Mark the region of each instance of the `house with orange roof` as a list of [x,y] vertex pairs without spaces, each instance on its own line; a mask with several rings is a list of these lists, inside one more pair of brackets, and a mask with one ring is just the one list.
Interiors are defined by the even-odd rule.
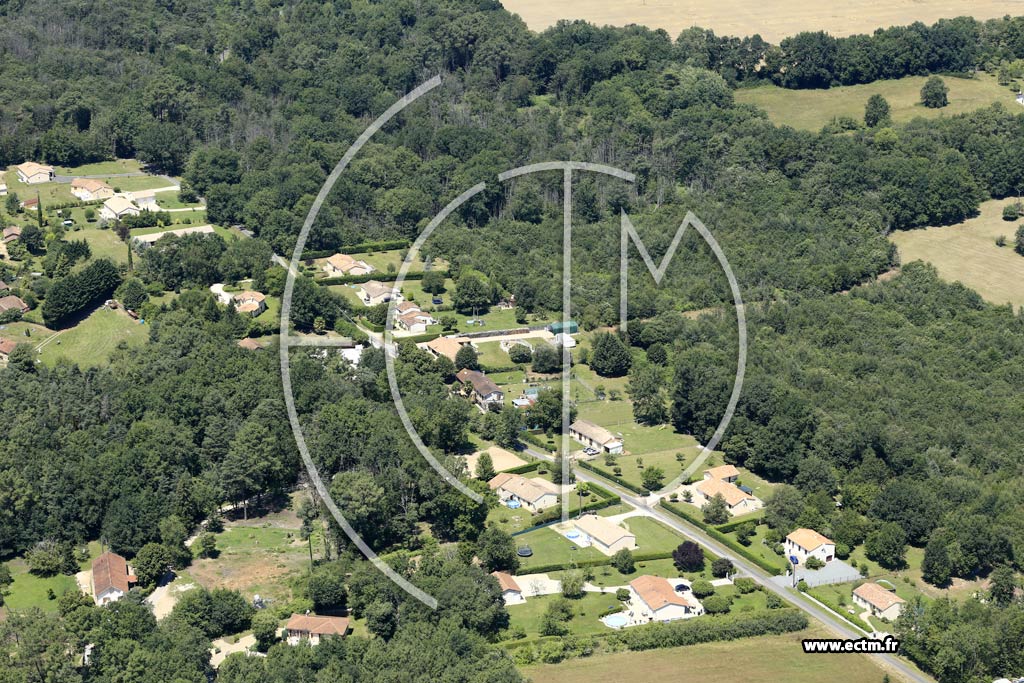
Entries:
[[349,255],[340,253],[336,253],[326,259],[323,269],[329,276],[363,275],[374,272],[374,267],[365,261],[357,259]]
[[443,356],[454,362],[459,349],[463,346],[470,343],[470,339],[463,337],[439,337],[419,345],[430,353],[435,357]]
[[11,340],[0,338],[0,360],[8,361],[11,354],[15,349],[18,344]]
[[787,557],[795,557],[800,564],[804,564],[808,558],[815,557],[825,563],[835,560],[835,542],[812,529],[799,528],[787,535],[784,544]]
[[127,594],[132,584],[137,582],[136,577],[132,574],[125,558],[115,553],[108,551],[96,558],[92,565],[91,579],[94,599],[97,604],[102,606],[119,600]]
[[521,589],[513,576],[506,572],[496,571],[491,573],[497,580],[502,592],[502,597],[506,605],[523,603],[525,600]]
[[728,464],[710,468],[704,471],[703,475],[704,479],[714,479],[730,483],[734,483],[738,480],[740,473],[738,469],[734,465]]
[[235,294],[233,297],[237,312],[254,317],[259,315],[266,310],[266,296],[262,293],[250,290],[246,290]]
[[559,489],[555,484],[539,478],[527,478],[522,475],[504,472],[498,474],[488,482],[489,488],[495,492],[502,503],[510,507],[517,503],[514,507],[524,507],[531,512],[536,513],[559,504]]
[[636,535],[608,519],[594,514],[586,514],[573,521],[573,531],[577,532],[576,537],[566,536],[582,547],[591,546],[607,556],[612,556],[621,549],[636,550]]
[[659,576],[643,575],[630,582],[629,587],[633,597],[631,601],[635,611],[640,611],[640,618],[662,622],[695,617],[704,614],[704,609],[700,602],[689,592],[676,589],[669,580]]
[[729,512],[734,515],[743,514],[754,511],[762,507],[761,501],[751,494],[746,493],[733,483],[713,478],[707,478],[694,485],[694,491],[698,494],[695,498],[695,503],[702,507],[712,500],[717,495],[721,495],[724,500]]
[[321,640],[328,637],[345,637],[349,629],[349,617],[322,616],[309,613],[302,615],[293,613],[285,626],[286,642],[290,645],[295,646],[305,642],[312,646],[320,644]]

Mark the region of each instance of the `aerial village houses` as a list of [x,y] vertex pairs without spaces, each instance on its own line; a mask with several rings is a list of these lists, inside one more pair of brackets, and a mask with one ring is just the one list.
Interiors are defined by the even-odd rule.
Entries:
[[259,292],[249,290],[237,293],[232,297],[235,303],[236,309],[239,313],[246,314],[252,317],[256,317],[266,310],[266,296]]
[[28,312],[30,309],[28,305],[19,297],[14,295],[8,295],[0,298],[0,313],[1,313],[11,310],[18,310],[24,313]]
[[93,595],[96,603],[102,606],[116,601],[125,596],[128,592],[132,583],[137,581],[136,577],[131,574],[126,559],[115,553],[108,551],[100,555],[92,564],[92,579]]
[[360,299],[367,307],[372,307],[389,301],[396,295],[393,286],[384,284],[376,280],[370,280],[360,285],[357,291]]
[[459,349],[463,346],[470,343],[469,339],[464,337],[438,337],[423,344],[422,347],[432,354],[435,358],[443,356],[454,362]]
[[676,591],[667,579],[657,576],[645,575],[636,578],[629,584],[631,591],[638,601],[641,612],[642,616],[654,621],[665,622],[698,616],[704,613],[703,606],[692,595]]
[[704,471],[703,480],[699,482],[693,487],[697,498],[696,503],[702,507],[718,495],[722,496],[730,513],[734,515],[742,514],[760,509],[763,505],[761,501],[751,493],[749,489],[745,490],[735,484],[739,475],[738,469],[732,465],[721,465]]
[[319,644],[324,637],[343,637],[347,634],[349,626],[349,619],[345,617],[321,616],[313,614],[300,615],[293,613],[285,626],[286,636],[286,642],[293,647],[303,642],[307,642],[311,647]]
[[407,331],[414,334],[420,334],[425,333],[428,326],[436,324],[436,320],[429,314],[422,311],[418,305],[413,302],[407,301],[399,303],[396,307],[396,327]]
[[3,243],[8,244],[17,240],[20,239],[22,231],[21,227],[13,225],[3,229]]
[[345,254],[337,253],[328,258],[324,264],[323,269],[328,275],[333,276],[363,275],[371,273],[375,270],[373,266],[362,260],[358,260],[349,255]]
[[100,210],[100,218],[109,221],[116,221],[128,216],[136,216],[140,214],[140,209],[128,199],[122,196],[113,196],[106,200]]
[[620,550],[625,549],[634,550],[636,546],[636,536],[627,530],[604,517],[588,514],[574,520],[573,525],[576,531],[583,535],[583,546],[590,545],[607,556],[611,556]]
[[828,563],[835,559],[835,543],[831,540],[816,531],[805,528],[798,528],[786,537],[784,545],[787,557],[795,557],[800,564],[804,564],[809,557],[815,557],[823,562]]
[[623,450],[623,440],[605,428],[589,421],[580,419],[572,423],[569,429],[570,435],[573,439],[587,447],[593,448],[605,453],[614,454],[621,454]]
[[496,571],[491,573],[498,581],[502,594],[505,605],[520,604],[526,601],[519,586],[512,575],[506,572]]
[[463,386],[463,390],[467,393],[482,412],[501,409],[504,398],[504,393],[496,383],[481,372],[467,369],[456,372],[456,377]]
[[867,610],[874,616],[892,621],[899,617],[906,601],[898,596],[894,591],[889,590],[875,582],[867,582],[856,588],[853,592],[853,602]]
[[558,497],[559,489],[555,484],[541,479],[530,479],[517,474],[507,473],[499,473],[488,482],[489,487],[497,494],[500,501],[507,506],[509,502],[517,503],[531,512],[536,513],[558,504]]
[[54,174],[53,166],[39,164],[35,162],[28,161],[16,166],[17,175],[20,182],[27,184],[36,184],[49,182],[53,180]]
[[74,178],[71,183],[71,194],[82,201],[90,201],[104,199],[108,199],[114,196],[114,190],[106,183],[98,179],[86,178]]
[[8,339],[0,338],[0,360],[7,361],[17,346],[17,343]]
[[141,210],[158,211],[161,209],[157,203],[155,190],[140,190],[129,193],[131,201]]

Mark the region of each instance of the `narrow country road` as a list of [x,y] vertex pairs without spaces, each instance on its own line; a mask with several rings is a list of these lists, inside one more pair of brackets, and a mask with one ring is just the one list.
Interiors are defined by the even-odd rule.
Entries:
[[[619,495],[623,501],[637,508],[648,511],[649,515],[689,539],[709,549],[717,556],[728,558],[740,572],[753,578],[767,590],[772,592],[818,621],[839,637],[852,640],[866,637],[863,633],[847,623],[828,610],[809,601],[797,592],[784,589],[771,580],[771,575],[736,554],[730,549],[708,536],[700,529],[656,507],[650,499],[644,499],[621,488],[613,483],[582,469],[574,469],[575,476],[578,480],[598,485]],[[917,669],[913,664],[897,656],[885,654],[871,654],[887,667],[907,680],[916,683],[935,683],[934,679]],[[554,457],[527,447],[526,452],[541,460],[553,462]],[[656,495],[651,497],[655,504],[658,499]]]

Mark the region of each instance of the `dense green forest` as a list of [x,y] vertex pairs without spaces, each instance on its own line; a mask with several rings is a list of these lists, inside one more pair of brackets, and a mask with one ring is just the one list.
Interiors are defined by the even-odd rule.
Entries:
[[[802,132],[772,125],[761,111],[733,102],[733,86],[768,77],[788,87],[817,87],[938,71],[964,71],[1024,57],[1024,22],[955,20],[840,39],[805,33],[775,47],[690,29],[676,39],[658,31],[565,23],[535,35],[493,2],[318,2],[291,0],[228,2],[8,2],[0,11],[0,164],[32,159],[65,165],[135,155],[157,171],[184,175],[183,193],[205,196],[211,221],[251,228],[258,239],[227,244],[218,236],[166,238],[137,258],[135,275],[154,291],[182,290],[171,305],[147,305],[150,339],[143,348],[118,350],[107,369],[40,366],[24,346],[0,374],[0,557],[100,539],[129,556],[167,541],[165,530],[181,523],[190,529],[225,500],[239,504],[295,486],[301,469],[283,407],[277,358],[237,348],[248,322],[201,290],[222,278],[253,276],[261,292],[280,293],[283,269],[265,269],[271,250],[289,255],[305,214],[331,168],[369,120],[418,82],[442,72],[445,84],[376,136],[337,184],[306,247],[322,251],[380,239],[412,237],[450,198],[483,179],[490,183],[426,247],[449,261],[456,282],[485,281],[485,304],[513,292],[524,311],[557,311],[561,302],[561,178],[536,175],[499,187],[494,175],[512,166],[559,157],[602,162],[636,172],[636,186],[581,175],[577,180],[573,315],[588,329],[617,321],[619,213],[628,209],[653,254],[662,253],[687,209],[701,217],[723,245],[749,302],[751,365],[740,409],[722,445],[728,459],[783,485],[769,512],[775,534],[804,523],[851,547],[882,531],[925,550],[926,579],[937,585],[1007,566],[1023,568],[1020,365],[1024,334],[1021,318],[913,263],[890,281],[859,286],[898,265],[888,232],[961,221],[985,198],[1013,195],[1024,182],[1024,116],[997,106],[961,116],[846,132]],[[353,526],[379,551],[428,549],[426,561],[399,569],[453,601],[451,608],[427,615],[367,566],[352,563],[344,536],[331,525],[332,549],[353,572],[347,601],[377,635],[307,652],[278,646],[265,659],[233,660],[219,674],[224,681],[393,680],[512,681],[511,664],[484,644],[507,620],[492,582],[469,562],[487,512],[440,481],[411,445],[389,399],[382,353],[370,350],[357,368],[307,351],[293,351],[292,380],[313,456]],[[691,232],[661,289],[634,262],[628,341],[672,392],[660,418],[704,440],[713,431],[728,396],[735,354],[733,316],[685,320],[677,312],[715,307],[731,300],[724,279],[701,241]],[[128,600],[108,609],[63,604],[60,619],[35,615],[4,626],[19,634],[20,666],[0,670],[2,683],[78,681],[62,643],[98,642],[94,680],[200,681],[211,629],[175,618],[157,626]],[[939,601],[899,625],[917,662],[949,682],[1001,675],[1021,662],[997,643],[1021,623],[1019,605],[949,606]],[[406,346],[397,370],[411,416],[428,446],[445,455],[463,447],[471,421],[469,404],[447,397],[454,365]],[[79,313],[123,280],[143,302],[146,290],[138,280],[82,253],[92,286],[53,263],[37,293],[55,319]],[[300,328],[344,318],[346,304],[303,277],[297,286],[293,319]],[[460,543],[457,555],[432,554],[433,539]]]

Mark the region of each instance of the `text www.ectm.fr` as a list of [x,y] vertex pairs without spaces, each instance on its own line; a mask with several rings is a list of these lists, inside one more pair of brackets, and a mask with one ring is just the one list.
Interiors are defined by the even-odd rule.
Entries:
[[894,654],[898,652],[900,642],[894,637],[888,635],[882,640],[865,638],[855,639],[805,639],[801,641],[805,653],[881,653]]

